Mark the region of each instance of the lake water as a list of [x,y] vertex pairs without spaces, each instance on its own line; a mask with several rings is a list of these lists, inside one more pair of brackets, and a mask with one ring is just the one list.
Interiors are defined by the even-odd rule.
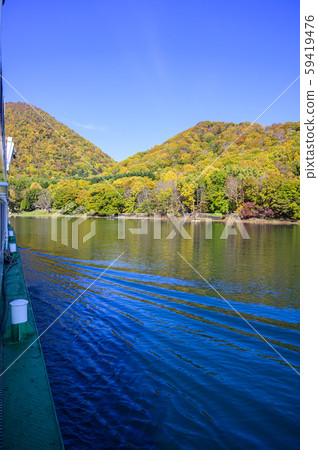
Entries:
[[[151,449],[278,449],[299,447],[299,376],[293,369],[299,370],[299,227],[295,225],[246,225],[250,240],[232,234],[226,239],[220,239],[225,224],[216,222],[212,227],[212,239],[206,239],[205,223],[189,223],[184,227],[193,239],[183,239],[178,232],[173,239],[167,239],[174,226],[170,223],[162,223],[160,240],[153,222],[148,222],[148,234],[132,234],[127,228],[139,228],[142,222],[126,221],[126,239],[118,239],[118,221],[105,219],[89,220],[80,224],[78,240],[73,238],[72,249],[71,220],[64,222],[64,233],[60,228],[60,221],[52,223],[55,219],[18,217],[10,221],[15,228],[27,283],[39,331],[43,331],[82,293],[80,297],[41,338],[42,345],[57,412],[66,449],[103,449],[126,448]],[[81,239],[95,226],[95,235],[83,244]],[[224,298],[223,300],[198,274],[202,275]],[[198,272],[192,269],[180,256],[184,257]]]

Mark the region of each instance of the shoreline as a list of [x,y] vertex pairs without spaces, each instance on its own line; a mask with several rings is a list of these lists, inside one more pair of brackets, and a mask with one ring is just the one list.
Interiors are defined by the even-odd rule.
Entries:
[[[185,223],[216,222],[225,223],[230,219],[239,221],[246,224],[271,225],[300,225],[300,221],[292,221],[284,219],[262,219],[258,218],[244,219],[240,219],[236,216],[230,215],[224,218],[210,216],[203,214],[199,214],[196,219],[190,216],[185,221]],[[155,217],[154,215],[142,214],[120,214],[116,216],[88,216],[88,218],[101,219],[109,219],[116,220],[114,219],[137,220],[154,220],[169,221],[169,217],[163,215],[160,217]],[[42,218],[49,218],[59,213],[56,211],[48,213],[44,211],[38,211],[38,213],[10,213],[9,218],[23,217]],[[184,215],[179,217],[174,217],[175,220],[184,220]],[[83,215],[74,215],[74,217],[80,217]]]

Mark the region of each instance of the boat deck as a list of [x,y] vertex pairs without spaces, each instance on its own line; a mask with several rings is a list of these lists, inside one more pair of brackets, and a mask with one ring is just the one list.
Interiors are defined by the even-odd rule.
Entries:
[[[41,346],[30,301],[28,302],[29,333],[22,341],[14,343],[10,342],[11,330],[11,315],[9,306],[3,349],[3,374],[2,378],[3,400],[3,432],[2,441],[4,449],[17,449],[21,450],[28,449],[64,449],[52,396]],[[19,253],[16,258],[18,262],[8,271],[6,282],[7,302],[20,298],[29,300],[28,292],[25,281]]]

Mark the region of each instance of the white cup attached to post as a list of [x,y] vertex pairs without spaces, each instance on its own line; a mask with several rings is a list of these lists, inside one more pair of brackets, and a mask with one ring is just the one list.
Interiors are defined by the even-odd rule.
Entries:
[[9,243],[9,245],[10,253],[12,254],[17,252],[17,244],[15,243]]
[[28,304],[28,300],[22,299],[17,299],[10,302],[11,310],[11,321],[13,325],[27,322],[28,320],[28,313],[27,308]]

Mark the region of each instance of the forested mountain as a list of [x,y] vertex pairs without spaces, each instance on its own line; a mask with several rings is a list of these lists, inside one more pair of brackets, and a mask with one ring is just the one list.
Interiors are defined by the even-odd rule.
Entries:
[[10,102],[5,104],[5,124],[7,136],[12,136],[15,144],[15,157],[12,161],[9,174],[13,176],[20,175],[49,177],[56,178],[61,178],[78,176],[85,177],[102,171],[108,165],[114,161],[100,149],[39,108],[32,109],[28,104],[20,102],[16,103]]
[[16,160],[10,170],[10,206],[12,211],[55,208],[60,209],[67,207],[67,211],[79,209],[104,216],[119,213],[172,213],[179,215],[195,211],[223,215],[236,211],[242,218],[281,218],[299,220],[299,123],[274,124],[267,127],[256,124],[244,123],[202,122],[145,152],[141,152],[117,164],[94,146],[42,111],[41,115],[49,120],[68,141],[102,174],[98,175],[67,146],[28,106],[22,103],[14,104],[8,103],[6,113],[7,135],[12,135],[18,150]]
[[[205,121],[179,134],[160,145],[156,145],[150,150],[138,153],[115,165],[112,171],[122,173],[140,171],[151,171],[159,173],[172,169],[177,173],[188,174],[202,171],[214,162],[213,167],[225,169],[230,166],[244,168],[248,167],[255,172],[264,172],[269,168],[276,169],[285,176],[299,175],[299,123],[274,124],[267,127],[256,124],[252,125],[248,122],[238,124],[230,123]],[[214,160],[221,155],[217,161]]]

